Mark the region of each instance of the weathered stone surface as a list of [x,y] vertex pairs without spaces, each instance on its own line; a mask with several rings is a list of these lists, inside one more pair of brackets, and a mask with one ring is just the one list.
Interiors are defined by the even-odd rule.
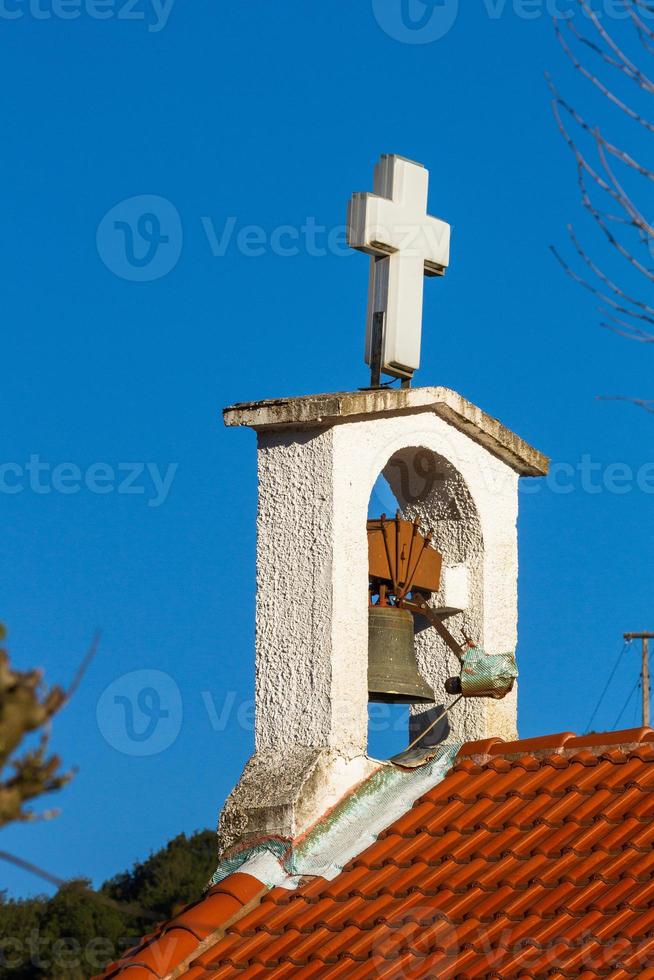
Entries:
[[249,426],[257,429],[287,427],[297,428],[335,425],[340,423],[356,421],[360,417],[371,417],[402,413],[432,412],[442,418],[499,457],[520,474],[528,476],[544,476],[548,473],[549,459],[495,419],[452,390],[444,387],[424,387],[420,388],[368,390],[239,403],[225,409],[223,413],[225,424],[229,426]]
[[236,846],[241,847],[260,839],[273,837],[290,841],[298,837],[312,826],[316,819],[337,804],[347,792],[373,773],[379,767],[364,757],[350,761],[327,749],[309,749],[295,746],[283,751],[263,750],[256,753],[248,763],[238,784],[226,803],[220,818],[218,833],[219,852],[222,858]]

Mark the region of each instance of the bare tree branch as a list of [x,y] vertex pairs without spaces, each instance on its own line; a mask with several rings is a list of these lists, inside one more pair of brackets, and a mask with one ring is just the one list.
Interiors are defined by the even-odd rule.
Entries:
[[605,97],[630,118],[654,133],[654,125],[630,107],[616,95],[595,75],[588,70],[576,57],[564,39],[557,20],[554,21],[556,35],[559,42],[566,55],[576,69],[600,91]]
[[97,630],[85,655],[77,670],[72,682],[66,693],[66,703],[70,702],[80,686],[85,675],[96,656],[101,638],[101,631]]
[[610,317],[608,322],[601,323],[601,326],[627,339],[643,343],[654,343],[654,335],[634,325],[614,317]]
[[617,62],[613,59],[601,48],[594,44],[577,32],[572,21],[568,21],[568,26],[582,42],[586,44],[606,62],[622,71],[642,88],[650,94],[654,92],[654,84],[649,79],[627,56],[605,29],[594,11],[590,8],[585,0],[578,0],[581,8],[593,25],[600,37],[609,48],[618,58]]
[[[50,884],[60,888],[66,887],[70,882],[57,876],[38,866],[24,859],[5,851],[0,851],[0,859],[42,879]],[[131,903],[119,902],[100,891],[92,892],[95,900],[102,904],[134,915],[150,921],[157,921],[159,916]]]
[[[643,344],[654,344],[654,306],[649,299],[649,291],[641,297],[636,296],[637,288],[624,289],[620,284],[623,274],[603,271],[611,260],[632,278],[637,277],[648,286],[654,282],[654,223],[637,201],[638,188],[654,182],[654,168],[643,161],[644,153],[635,153],[605,136],[606,120],[601,126],[593,124],[564,98],[548,74],[555,124],[574,157],[581,205],[609,247],[609,259],[595,261],[569,224],[568,235],[577,257],[584,267],[579,273],[554,246],[552,252],[566,274],[600,301],[601,326],[621,337]],[[622,76],[647,95],[654,95],[654,84],[648,71],[638,62],[654,52],[654,29],[644,19],[654,13],[653,0],[625,0],[628,16],[624,30],[614,29],[591,8],[590,0],[576,0],[578,10],[590,27],[584,32],[572,19],[566,23],[567,39],[559,18],[554,18],[555,36],[565,56],[576,72],[606,99],[607,121],[614,111],[637,125],[635,133],[654,133],[654,125],[634,106],[627,103],[612,85],[601,77],[608,70],[616,81]],[[625,400],[654,415],[654,399],[620,396],[602,396],[602,400]],[[588,52],[599,70],[589,67],[575,49]],[[635,58],[629,54],[629,34],[637,46]],[[652,207],[649,192],[643,200],[648,209]]]
[[650,54],[654,53],[654,47],[648,42],[654,39],[654,33],[642,20],[634,8],[637,4],[628,3],[627,7],[629,15],[636,30],[641,43]]
[[628,294],[603,272],[601,268],[591,259],[581,245],[574,232],[573,226],[569,225],[567,229],[570,239],[577,253],[594,274],[601,281],[621,300],[631,304],[638,309],[630,310],[619,305],[609,298],[595,290],[595,294],[611,305],[618,311],[650,323],[654,324],[654,307]]
[[620,401],[627,402],[643,409],[649,413],[654,414],[654,400],[645,399],[625,396],[598,396],[598,400],[605,401]]

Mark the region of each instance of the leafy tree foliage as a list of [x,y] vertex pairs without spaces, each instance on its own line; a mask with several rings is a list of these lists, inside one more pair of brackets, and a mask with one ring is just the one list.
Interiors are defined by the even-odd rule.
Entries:
[[[12,669],[6,650],[0,648],[0,828],[12,822],[34,820],[34,814],[27,804],[41,796],[60,789],[70,778],[70,774],[60,773],[60,759],[48,753],[48,736],[46,726],[67,701],[67,695],[60,687],[43,691],[41,671],[20,672]],[[24,744],[29,735],[41,731],[41,737],[36,747],[25,748]],[[0,624],[0,644],[5,636],[4,627]]]
[[185,905],[200,898],[212,871],[215,860],[215,832],[203,831],[188,837],[180,835],[145,861],[110,880],[95,891],[87,881],[73,881],[61,888],[54,896],[13,901],[0,894],[0,980],[85,980],[137,942],[142,935],[153,931],[157,921],[171,918]]
[[[130,871],[117,875],[102,887],[103,894],[123,905],[129,904],[147,910],[158,919],[170,917],[195,897],[200,896],[214,868],[216,857],[216,841],[214,832],[207,831],[197,834],[189,841],[183,834],[175,838],[164,848]],[[148,923],[141,920],[140,927],[147,930]]]
[[[187,838],[183,833],[158,852],[95,890],[87,880],[67,882],[54,896],[12,901],[0,890],[0,980],[85,980],[134,945],[142,935],[153,931],[157,921],[174,916],[184,905],[200,898],[211,873],[215,854],[215,834],[207,830]],[[71,689],[67,693],[60,688],[44,690],[40,671],[14,671],[5,650],[0,648],[0,828],[13,822],[36,819],[29,803],[66,785],[71,775],[60,772],[60,760],[48,751],[48,724],[69,700],[95,651],[97,640],[92,645]],[[0,644],[6,635],[0,623]],[[37,743],[30,745],[30,737],[37,737]]]

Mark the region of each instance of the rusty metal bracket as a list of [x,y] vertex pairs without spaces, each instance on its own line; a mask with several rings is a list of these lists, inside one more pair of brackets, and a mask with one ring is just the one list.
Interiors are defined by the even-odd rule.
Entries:
[[401,603],[402,607],[414,613],[418,613],[426,618],[437,631],[442,639],[459,660],[462,663],[465,652],[469,649],[474,648],[475,644],[464,634],[464,644],[460,644],[445,625],[441,617],[434,611],[420,594],[414,592],[412,600],[403,599]]
[[431,593],[438,591],[440,583],[442,556],[432,545],[432,533],[422,534],[418,520],[411,522],[403,519],[399,511],[394,519],[388,519],[384,514],[378,519],[369,520],[367,524],[369,555],[369,576],[374,589],[379,590],[382,584],[387,586],[387,592],[398,602],[415,589]]

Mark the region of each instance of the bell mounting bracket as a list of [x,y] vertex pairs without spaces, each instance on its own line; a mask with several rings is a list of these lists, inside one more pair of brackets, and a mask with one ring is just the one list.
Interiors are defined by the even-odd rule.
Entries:
[[405,609],[416,615],[422,615],[435,629],[460,662],[467,649],[474,647],[474,643],[464,634],[464,644],[460,644],[444,624],[444,619],[463,611],[452,607],[432,608],[428,603],[429,596],[439,591],[441,582],[442,556],[432,545],[433,533],[423,534],[418,518],[412,522],[403,519],[398,511],[394,519],[388,519],[385,514],[375,520],[369,520],[367,525],[369,557],[370,602],[377,598],[379,606],[394,606]]

